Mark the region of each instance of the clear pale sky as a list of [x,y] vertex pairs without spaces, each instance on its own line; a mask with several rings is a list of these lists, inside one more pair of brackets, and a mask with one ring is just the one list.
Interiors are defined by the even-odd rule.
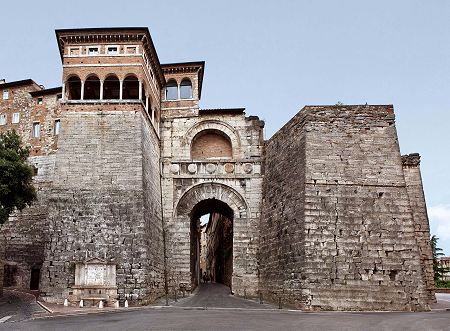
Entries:
[[439,244],[450,256],[450,6],[450,0],[419,1],[415,0],[342,1],[282,1],[176,1],[84,1],[15,1],[2,2],[0,14],[0,77],[11,81],[30,78],[47,87],[61,86],[61,64],[54,33],[57,28],[141,26],[149,27],[161,63],[206,60],[201,107],[246,107],[247,115],[257,115],[266,121],[267,139],[305,105],[334,104],[341,102],[348,104],[394,104],[399,138],[402,154],[419,152],[422,157],[421,167],[432,233],[440,238]]

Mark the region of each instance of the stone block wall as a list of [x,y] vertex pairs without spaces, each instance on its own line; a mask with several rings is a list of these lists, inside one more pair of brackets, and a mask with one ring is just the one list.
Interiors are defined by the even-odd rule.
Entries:
[[300,113],[280,130],[266,143],[265,154],[265,174],[263,182],[263,199],[260,226],[260,245],[259,249],[260,271],[260,289],[265,299],[276,303],[280,297],[291,304],[301,308],[308,304],[308,294],[304,287],[306,274],[304,269],[305,261],[305,229],[304,214],[305,192],[305,133],[304,129],[305,121],[304,114]]
[[421,258],[422,270],[423,274],[424,274],[430,302],[436,302],[434,291],[435,286],[434,281],[434,274],[432,254],[430,239],[430,231],[424,193],[422,183],[420,168],[420,155],[416,153],[413,154],[405,155],[402,156],[403,169],[410,203],[412,209],[415,228],[415,235],[419,246],[419,250]]
[[28,161],[37,169],[37,174],[33,179],[33,183],[36,188],[38,194],[38,198],[31,207],[25,208],[23,211],[14,213],[6,223],[2,227],[1,240],[0,244],[4,250],[4,264],[7,264],[14,273],[8,276],[8,283],[4,286],[14,286],[26,289],[30,289],[30,284],[31,270],[42,266],[45,256],[45,247],[46,243],[49,239],[48,226],[48,196],[52,182],[52,176],[54,168],[55,156],[52,155],[48,156],[40,156],[30,157]]
[[142,149],[144,208],[145,232],[145,238],[148,254],[146,271],[147,279],[146,281],[148,292],[147,296],[149,301],[153,301],[157,298],[163,296],[164,282],[163,278],[164,272],[164,258],[162,212],[161,189],[160,143],[154,127],[149,125],[144,120],[141,122],[142,140]]
[[[392,106],[324,106],[320,107],[306,107],[267,143],[263,209],[261,223],[261,261],[269,259],[270,263],[261,264],[261,288],[269,296],[281,296],[286,303],[307,309],[361,310],[428,310],[429,293],[426,287],[416,235],[415,224],[407,191],[397,139]],[[279,269],[283,270],[279,279],[275,276],[280,273]],[[282,259],[270,258],[278,255]]]
[[[51,235],[47,244],[41,279],[41,294],[46,301],[59,302],[71,294],[71,287],[74,283],[74,263],[90,258],[98,257],[117,264],[117,282],[119,299],[123,301],[128,294],[136,303],[152,300],[161,295],[162,284],[161,263],[162,250],[159,234],[161,227],[161,218],[157,211],[161,201],[159,191],[154,189],[159,183],[159,166],[158,143],[156,135],[150,126],[143,110],[139,105],[121,105],[121,110],[113,110],[103,106],[101,111],[94,105],[85,105],[82,110],[76,105],[66,105],[62,113],[62,124],[60,144],[56,155],[54,180],[49,198],[49,231]],[[144,166],[144,160],[149,161]]]

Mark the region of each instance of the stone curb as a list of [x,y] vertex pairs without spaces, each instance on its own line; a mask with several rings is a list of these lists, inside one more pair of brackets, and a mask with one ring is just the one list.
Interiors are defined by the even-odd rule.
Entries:
[[38,300],[36,301],[39,306],[45,310],[50,313],[54,313],[54,311],[52,310],[43,303]]
[[81,311],[83,310],[76,310],[69,312],[51,312],[51,315],[45,315],[39,316],[40,315],[35,315],[31,318],[34,320],[41,319],[49,319],[59,317],[73,316],[77,316],[95,314],[100,314],[114,312],[119,313],[138,310],[148,309],[150,307],[132,307],[126,308],[123,307],[119,308],[106,308],[103,310],[90,310],[92,311],[87,310]]

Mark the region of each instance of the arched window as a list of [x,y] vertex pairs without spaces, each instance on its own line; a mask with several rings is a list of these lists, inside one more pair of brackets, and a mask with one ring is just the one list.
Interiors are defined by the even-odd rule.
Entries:
[[165,98],[166,96],[166,100],[174,100],[178,99],[178,86],[176,81],[174,80],[169,80],[166,86],[166,93]]
[[191,99],[192,97],[192,85],[191,81],[187,78],[183,79],[180,85],[180,98],[183,99]]
[[96,100],[100,99],[100,82],[99,78],[95,75],[90,75],[86,80],[84,86],[84,99],[87,100]]
[[191,146],[191,159],[195,160],[210,159],[232,158],[232,147],[231,142],[228,136],[224,133],[220,131],[216,130],[205,130],[198,133],[193,139]]
[[126,76],[123,82],[123,96],[122,98],[126,100],[139,100],[139,81],[137,77],[133,75],[130,75]]
[[103,99],[108,100],[116,100],[120,98],[120,83],[119,78],[115,75],[109,75],[105,80],[103,86]]
[[66,81],[66,85],[67,95],[69,100],[80,100],[81,98],[81,81],[79,77],[77,76],[72,76]]

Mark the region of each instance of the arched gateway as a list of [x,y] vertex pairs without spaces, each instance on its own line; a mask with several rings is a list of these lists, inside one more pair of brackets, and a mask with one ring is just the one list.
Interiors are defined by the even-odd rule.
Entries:
[[262,197],[262,147],[263,143],[262,122],[255,117],[247,118],[242,109],[213,110],[195,110],[196,116],[187,111],[183,111],[184,117],[171,109],[165,111],[163,124],[170,139],[161,139],[163,166],[162,187],[164,228],[166,247],[166,266],[169,292],[179,289],[193,290],[201,283],[203,274],[215,282],[228,286],[234,294],[242,296],[256,296],[259,289],[259,268],[257,256],[259,237],[259,221]]
[[[244,283],[249,283],[244,280],[250,276],[256,276],[256,270],[251,270],[249,261],[256,261],[256,250],[250,249],[256,239],[253,222],[249,219],[249,207],[242,195],[233,188],[225,184],[214,182],[204,182],[187,188],[176,203],[173,215],[173,224],[182,235],[174,236],[172,231],[171,241],[176,242],[178,237],[185,240],[170,246],[172,263],[169,277],[174,282],[180,282],[174,286],[185,287],[192,290],[201,282],[203,274],[213,281],[229,286],[231,290],[239,294],[244,291]],[[208,224],[200,225],[200,217],[208,215]],[[254,285],[246,289],[246,293],[252,293],[252,287],[256,290],[256,279],[252,279]]]

